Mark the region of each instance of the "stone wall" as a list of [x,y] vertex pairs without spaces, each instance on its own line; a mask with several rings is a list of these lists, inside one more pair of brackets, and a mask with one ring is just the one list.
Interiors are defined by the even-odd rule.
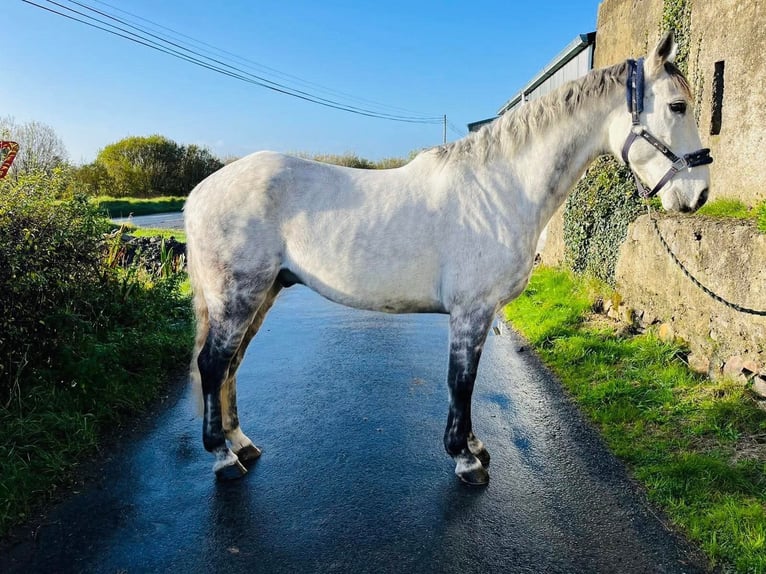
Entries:
[[594,68],[600,68],[619,63],[630,57],[636,58],[646,55],[659,39],[664,0],[603,0],[599,6],[597,24],[596,48],[594,54]]
[[[749,205],[766,198],[766,171],[763,167],[763,153],[766,146],[766,91],[763,79],[766,75],[766,4],[761,0],[686,0],[691,2],[691,39],[688,76],[697,92],[699,106],[699,125],[705,146],[711,148],[715,162],[711,167],[711,199],[718,196],[737,197]],[[724,86],[720,135],[711,135],[713,75],[716,62],[724,62]]]
[[[642,216],[631,225],[627,238],[621,247],[616,271],[617,289],[625,305],[635,310],[634,317],[644,326],[655,325],[662,327],[661,336],[668,338],[679,337],[688,343],[691,350],[690,365],[697,370],[715,376],[726,370],[728,375],[740,375],[743,369],[751,373],[766,375],[766,318],[742,313],[729,308],[703,292],[688,279],[664,249],[648,216]],[[750,308],[766,311],[766,237],[749,222],[738,223],[691,216],[665,216],[655,213],[661,233],[677,257],[700,282],[729,301]]]

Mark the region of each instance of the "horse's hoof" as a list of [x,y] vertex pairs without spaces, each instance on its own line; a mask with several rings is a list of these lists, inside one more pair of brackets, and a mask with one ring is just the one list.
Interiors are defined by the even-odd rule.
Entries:
[[472,486],[483,486],[488,484],[489,480],[489,473],[481,461],[475,456],[462,456],[456,459],[457,463],[455,473],[463,483]]
[[244,464],[250,463],[256,460],[261,456],[262,452],[259,448],[254,445],[250,444],[240,449],[236,454],[240,462]]
[[247,473],[247,469],[245,467],[236,457],[233,462],[215,469],[215,473],[218,480],[227,481],[239,479]]

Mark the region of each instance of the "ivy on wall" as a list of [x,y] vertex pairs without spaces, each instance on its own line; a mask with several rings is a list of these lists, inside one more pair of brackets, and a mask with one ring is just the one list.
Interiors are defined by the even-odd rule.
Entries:
[[664,0],[663,8],[663,12],[660,24],[660,32],[664,32],[672,29],[678,50],[675,62],[685,76],[688,72],[688,62],[690,49],[691,33],[691,7],[686,0]]
[[643,211],[644,207],[636,193],[635,183],[629,169],[611,156],[602,156],[595,161],[567,199],[564,214],[565,263],[574,271],[587,273],[613,285],[615,280],[615,269],[620,245],[625,240],[629,224]]

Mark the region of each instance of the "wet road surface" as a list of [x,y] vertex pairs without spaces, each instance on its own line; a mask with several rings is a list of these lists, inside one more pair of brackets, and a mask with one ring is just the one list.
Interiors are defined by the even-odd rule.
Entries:
[[476,489],[460,484],[440,442],[446,417],[447,318],[430,315],[391,316],[350,310],[325,301],[299,286],[283,292],[249,351],[239,375],[240,416],[244,429],[263,450],[263,455],[240,482],[218,483],[211,472],[212,458],[201,446],[201,426],[189,388],[150,424],[138,439],[124,442],[104,465],[103,478],[51,511],[35,542],[19,543],[0,557],[0,572],[102,573],[171,572],[185,573],[416,572],[580,573],[699,572],[699,558],[655,517],[636,488],[532,354],[519,351],[520,341],[510,333],[489,337],[480,368],[474,402],[474,428],[492,454],[490,486]]

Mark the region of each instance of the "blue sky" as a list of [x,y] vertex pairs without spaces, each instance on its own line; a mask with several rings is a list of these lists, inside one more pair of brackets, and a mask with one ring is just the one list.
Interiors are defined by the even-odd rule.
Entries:
[[[207,0],[77,0],[108,13],[135,21],[116,7],[242,57],[328,89],[428,116],[446,116],[464,135],[466,123],[494,115],[497,109],[579,34],[595,30],[598,0],[573,0],[561,2],[463,1],[303,1]],[[0,116],[13,116],[17,122],[36,120],[51,125],[65,143],[73,163],[92,161],[100,148],[129,135],[163,134],[179,143],[205,145],[217,156],[241,156],[261,149],[313,153],[354,153],[372,159],[407,155],[410,151],[441,143],[441,125],[413,124],[374,119],[322,107],[220,75],[17,0],[4,0],[0,5],[4,52],[0,64]],[[267,72],[260,75],[323,96],[365,108],[373,105]],[[64,11],[46,0],[33,0],[56,10]],[[446,136],[451,141],[459,137],[451,127]],[[171,37],[171,32],[155,29],[156,34]],[[55,1],[85,11],[67,0]]]

